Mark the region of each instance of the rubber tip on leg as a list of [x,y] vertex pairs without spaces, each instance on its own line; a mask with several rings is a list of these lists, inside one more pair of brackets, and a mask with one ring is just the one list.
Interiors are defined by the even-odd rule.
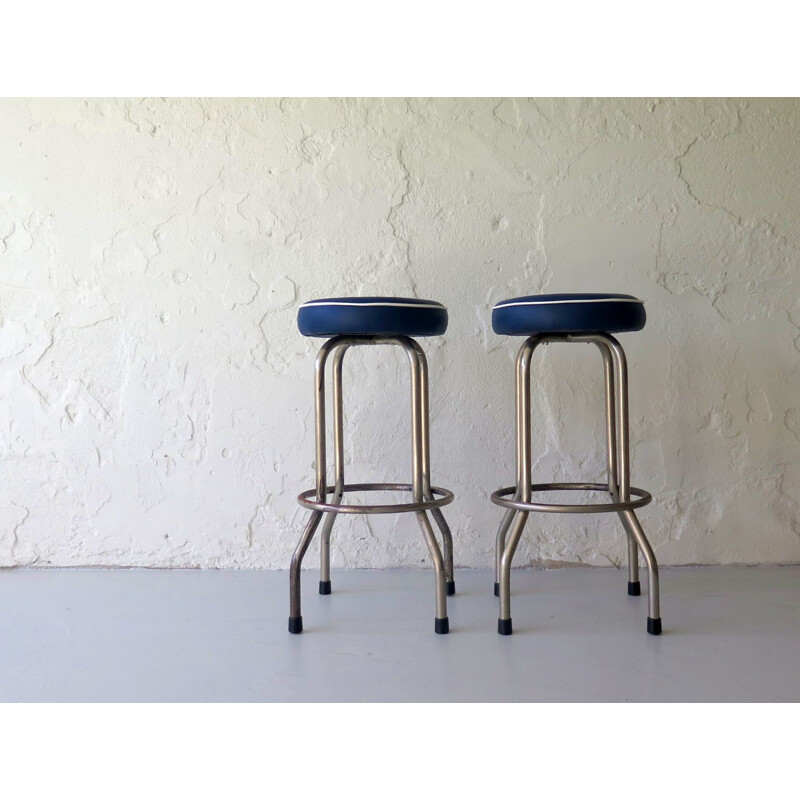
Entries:
[[456,594],[455,587],[455,581],[447,581],[446,584],[446,593],[448,596],[452,596]]
[[512,619],[498,619],[498,633],[501,635],[511,635],[513,631],[512,630]]
[[445,617],[446,618],[435,618],[435,634],[449,634],[449,618]]
[[654,635],[660,635],[662,632],[662,627],[661,618],[647,618],[647,633]]
[[500,594],[500,586],[498,582],[494,582],[494,596],[499,598]]
[[288,627],[289,632],[293,634],[298,634],[302,633],[303,627],[302,616],[298,617],[290,617]]
[[628,581],[628,596],[641,596],[641,586],[639,581],[632,582]]
[[332,592],[332,585],[330,580],[326,581],[319,581],[319,595],[330,595]]

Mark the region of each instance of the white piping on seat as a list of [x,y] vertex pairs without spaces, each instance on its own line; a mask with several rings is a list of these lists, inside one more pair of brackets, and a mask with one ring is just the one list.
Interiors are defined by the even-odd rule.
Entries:
[[644,301],[634,298],[591,298],[589,299],[555,300],[539,301],[530,301],[502,302],[495,305],[494,309],[504,308],[518,306],[546,305],[555,304],[607,303],[610,302],[626,302],[644,304]]
[[381,302],[360,303],[354,302],[326,301],[310,301],[301,305],[301,308],[332,306],[368,307],[372,306],[379,307],[423,308],[446,310],[444,306],[440,304],[411,303]]

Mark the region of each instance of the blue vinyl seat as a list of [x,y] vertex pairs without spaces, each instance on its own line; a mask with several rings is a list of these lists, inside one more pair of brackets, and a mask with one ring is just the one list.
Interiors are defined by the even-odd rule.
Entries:
[[372,335],[423,337],[441,335],[447,330],[448,314],[446,308],[438,302],[413,298],[393,297],[344,297],[313,300],[301,305],[298,314],[298,328],[304,336],[320,337]]
[[642,330],[647,320],[643,301],[626,294],[571,293],[534,295],[509,299],[495,305],[492,312],[492,324],[494,332],[501,335],[512,335],[528,336],[540,333],[616,333]]

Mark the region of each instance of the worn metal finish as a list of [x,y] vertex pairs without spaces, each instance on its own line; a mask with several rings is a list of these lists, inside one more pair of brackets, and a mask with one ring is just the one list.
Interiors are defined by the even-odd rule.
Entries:
[[[448,628],[446,602],[447,588],[453,582],[453,558],[452,535],[440,508],[453,500],[452,491],[430,485],[429,399],[427,361],[422,349],[416,341],[406,336],[377,336],[336,336],[326,341],[320,349],[315,362],[316,472],[315,488],[301,493],[298,497],[299,504],[313,511],[293,556],[290,573],[290,632],[302,631],[301,610],[301,567],[303,558],[323,514],[327,514],[321,536],[321,584],[330,582],[330,536],[336,514],[378,514],[412,512],[416,514],[434,566],[437,632],[446,632]],[[347,348],[366,345],[399,345],[408,357],[411,375],[412,480],[409,484],[397,483],[373,483],[345,484],[344,479],[342,365]],[[328,356],[334,352],[333,365],[334,441],[335,481],[333,487],[327,483],[325,407],[325,368]],[[412,502],[403,503],[367,504],[343,503],[343,497],[348,493],[380,490],[411,492]],[[428,510],[432,513],[442,536],[444,557],[440,548],[427,514]]]
[[[638,552],[644,556],[649,576],[648,617],[660,625],[659,585],[658,566],[654,554],[635,513],[635,509],[646,505],[653,499],[647,491],[630,486],[629,426],[627,361],[622,347],[613,336],[603,333],[584,334],[535,335],[528,338],[518,351],[515,381],[517,484],[494,492],[491,499],[496,504],[507,508],[497,533],[496,550],[496,581],[499,585],[500,606],[499,629],[501,633],[511,633],[510,596],[510,573],[512,560],[530,512],[559,513],[595,513],[618,512],[628,539],[629,583],[638,583]],[[595,344],[602,354],[604,367],[607,462],[607,480],[606,484],[590,483],[557,483],[531,484],[531,444],[530,365],[533,352],[538,345],[557,342],[578,342]],[[599,504],[556,504],[531,502],[531,493],[555,490],[585,490],[606,492],[612,502]]]

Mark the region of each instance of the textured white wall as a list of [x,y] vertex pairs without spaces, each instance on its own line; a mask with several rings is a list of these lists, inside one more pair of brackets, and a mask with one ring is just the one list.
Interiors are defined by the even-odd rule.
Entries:
[[[313,483],[312,361],[318,342],[301,338],[294,324],[300,302],[329,294],[396,294],[438,299],[449,306],[452,325],[444,338],[424,341],[431,365],[434,482],[454,489],[458,500],[448,508],[459,566],[489,566],[499,511],[489,502],[490,491],[513,482],[512,365],[518,341],[496,337],[490,330],[490,305],[507,296],[545,291],[623,291],[646,299],[648,328],[622,337],[632,368],[633,481],[657,498],[640,515],[662,564],[800,562],[800,103],[787,101],[258,100],[40,100],[0,102],[0,443],[4,483],[0,499],[0,565],[286,566],[304,520],[294,496]],[[601,363],[593,348],[561,345],[536,356],[534,415],[535,479],[602,478]],[[348,354],[345,370],[348,480],[406,480],[409,470],[407,376],[401,354],[382,349]],[[531,517],[518,564],[618,564],[624,560],[624,536],[615,517]],[[413,516],[340,519],[334,530],[334,566],[418,565],[428,558]]]

